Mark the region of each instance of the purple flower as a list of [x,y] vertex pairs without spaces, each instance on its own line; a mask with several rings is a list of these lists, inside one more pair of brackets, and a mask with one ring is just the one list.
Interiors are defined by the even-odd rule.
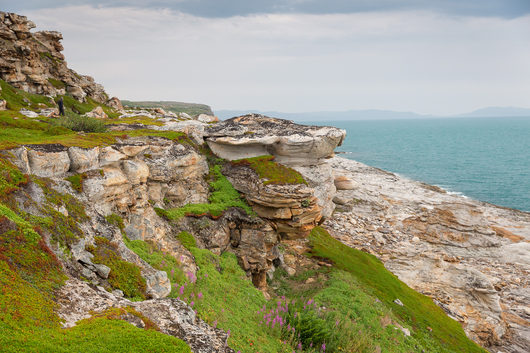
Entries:
[[302,345],[300,341],[297,346],[297,349],[301,350],[302,349]]
[[183,295],[185,287],[183,286],[181,286],[179,290],[179,294],[182,295]]
[[335,326],[338,326],[339,322],[339,320],[337,320],[336,319]]
[[227,336],[229,337],[231,333],[230,328],[227,332]]
[[194,305],[194,301],[191,301],[190,306],[193,306]]
[[200,300],[203,296],[202,292],[199,292],[197,296]]
[[204,278],[208,278],[208,274],[206,272],[204,275]]
[[324,353],[326,349],[326,347],[325,342],[324,344],[323,342],[321,349]]
[[217,320],[216,319],[213,323],[213,327],[216,328],[217,324]]

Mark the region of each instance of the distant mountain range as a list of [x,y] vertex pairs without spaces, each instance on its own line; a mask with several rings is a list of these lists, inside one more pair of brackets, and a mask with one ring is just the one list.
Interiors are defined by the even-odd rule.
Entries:
[[530,109],[526,108],[510,107],[487,107],[467,113],[449,116],[424,115],[412,112],[402,112],[386,110],[377,110],[373,109],[369,110],[330,111],[292,113],[288,113],[273,111],[245,110],[215,110],[215,114],[221,119],[225,119],[250,113],[257,113],[269,116],[300,121],[307,121],[328,120],[332,121],[349,120],[376,120],[399,119],[420,119],[446,117],[530,117]]

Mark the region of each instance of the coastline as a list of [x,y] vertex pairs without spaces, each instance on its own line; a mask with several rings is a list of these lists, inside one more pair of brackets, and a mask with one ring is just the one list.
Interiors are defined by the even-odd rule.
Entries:
[[389,270],[414,289],[429,296],[452,317],[461,323],[469,336],[476,341],[497,351],[522,352],[530,345],[530,290],[530,213],[491,204],[448,192],[438,187],[417,181],[342,157],[333,157],[329,161],[336,176],[344,176],[354,181],[355,187],[350,190],[339,190],[334,200],[338,207],[333,216],[324,223],[335,238],[352,247],[358,248],[377,256]]

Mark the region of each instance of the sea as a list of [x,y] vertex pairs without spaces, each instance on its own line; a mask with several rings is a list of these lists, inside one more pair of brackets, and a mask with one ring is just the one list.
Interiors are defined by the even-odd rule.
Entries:
[[489,118],[441,118],[423,119],[328,121],[307,121],[306,124],[335,126],[347,130],[346,140],[336,151],[343,152],[340,156],[351,159],[401,175],[412,179],[439,186],[449,192],[498,205],[530,212],[530,117],[493,117]]

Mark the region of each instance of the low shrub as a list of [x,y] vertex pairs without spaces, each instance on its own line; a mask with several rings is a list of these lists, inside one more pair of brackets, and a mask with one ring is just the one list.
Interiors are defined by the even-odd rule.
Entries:
[[98,119],[84,116],[74,113],[70,112],[66,112],[66,116],[61,117],[54,121],[53,122],[54,125],[63,127],[73,131],[78,131],[99,133],[107,131],[107,127],[103,121]]

